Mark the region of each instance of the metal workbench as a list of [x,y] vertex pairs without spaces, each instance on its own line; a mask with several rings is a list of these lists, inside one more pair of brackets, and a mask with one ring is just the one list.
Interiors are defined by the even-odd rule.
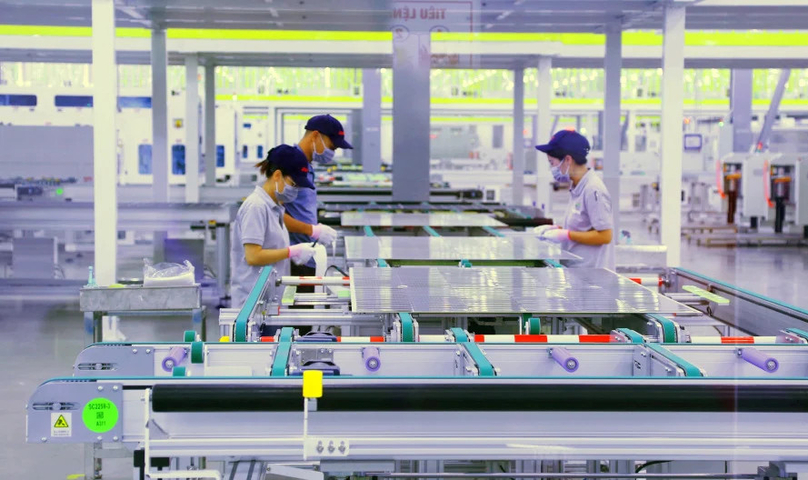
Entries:
[[199,330],[202,339],[206,340],[206,311],[201,302],[201,293],[200,284],[185,286],[164,286],[158,287],[137,285],[114,288],[106,287],[85,287],[80,290],[80,310],[85,313],[86,330],[92,333],[94,343],[103,341],[102,319],[104,316],[167,315],[190,314],[192,318],[192,327]]

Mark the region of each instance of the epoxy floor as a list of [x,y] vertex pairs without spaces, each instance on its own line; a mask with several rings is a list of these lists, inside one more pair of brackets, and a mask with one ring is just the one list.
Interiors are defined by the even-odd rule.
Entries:
[[[37,385],[48,378],[71,375],[72,362],[77,354],[88,342],[83,331],[83,320],[77,304],[9,301],[1,301],[0,306],[0,360],[4,366],[0,374],[0,427],[0,478],[39,479],[65,479],[83,472],[83,447],[75,445],[42,445],[25,443],[25,404]],[[713,248],[699,247],[682,242],[682,266],[808,310],[808,297],[802,290],[808,283],[808,248]],[[185,317],[163,317],[158,320],[122,319],[122,330],[130,340],[161,340],[180,339],[191,320]],[[133,478],[129,460],[105,460],[105,478]],[[624,227],[631,230],[635,243],[641,243],[648,236],[638,218],[627,218]],[[217,312],[211,308],[208,315],[208,332],[217,332]]]

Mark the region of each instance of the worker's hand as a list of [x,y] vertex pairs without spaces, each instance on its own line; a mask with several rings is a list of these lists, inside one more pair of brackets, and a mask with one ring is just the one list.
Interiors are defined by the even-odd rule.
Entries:
[[337,239],[338,233],[336,230],[329,226],[320,223],[313,226],[311,238],[315,240],[324,245],[330,245]]
[[557,225],[541,225],[534,228],[533,231],[538,237],[540,237],[547,231],[555,229],[560,229],[561,227]]
[[543,240],[546,240],[558,243],[571,240],[570,237],[570,231],[566,229],[556,228],[558,229],[550,229],[542,233],[542,234],[539,238]]
[[315,248],[307,243],[299,244],[293,245],[289,247],[289,257],[295,264],[300,265],[305,264],[314,256],[315,252]]

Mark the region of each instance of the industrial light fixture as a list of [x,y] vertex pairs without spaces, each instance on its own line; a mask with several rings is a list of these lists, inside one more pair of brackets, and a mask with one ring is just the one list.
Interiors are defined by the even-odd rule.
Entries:
[[513,13],[513,10],[508,10],[503,12],[495,19],[498,21],[504,20],[505,19]]

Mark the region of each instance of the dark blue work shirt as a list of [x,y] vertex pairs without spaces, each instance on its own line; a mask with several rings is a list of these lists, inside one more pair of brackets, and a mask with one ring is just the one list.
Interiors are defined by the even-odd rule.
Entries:
[[[296,220],[313,225],[318,225],[317,206],[317,196],[316,189],[300,188],[297,198],[291,203],[284,204],[287,213]],[[312,243],[314,240],[308,235],[297,233],[289,232],[290,244],[293,245],[303,243]],[[314,175],[313,166],[310,162],[308,175],[311,182],[314,183],[315,173]],[[313,259],[306,265],[313,268],[316,266]]]

